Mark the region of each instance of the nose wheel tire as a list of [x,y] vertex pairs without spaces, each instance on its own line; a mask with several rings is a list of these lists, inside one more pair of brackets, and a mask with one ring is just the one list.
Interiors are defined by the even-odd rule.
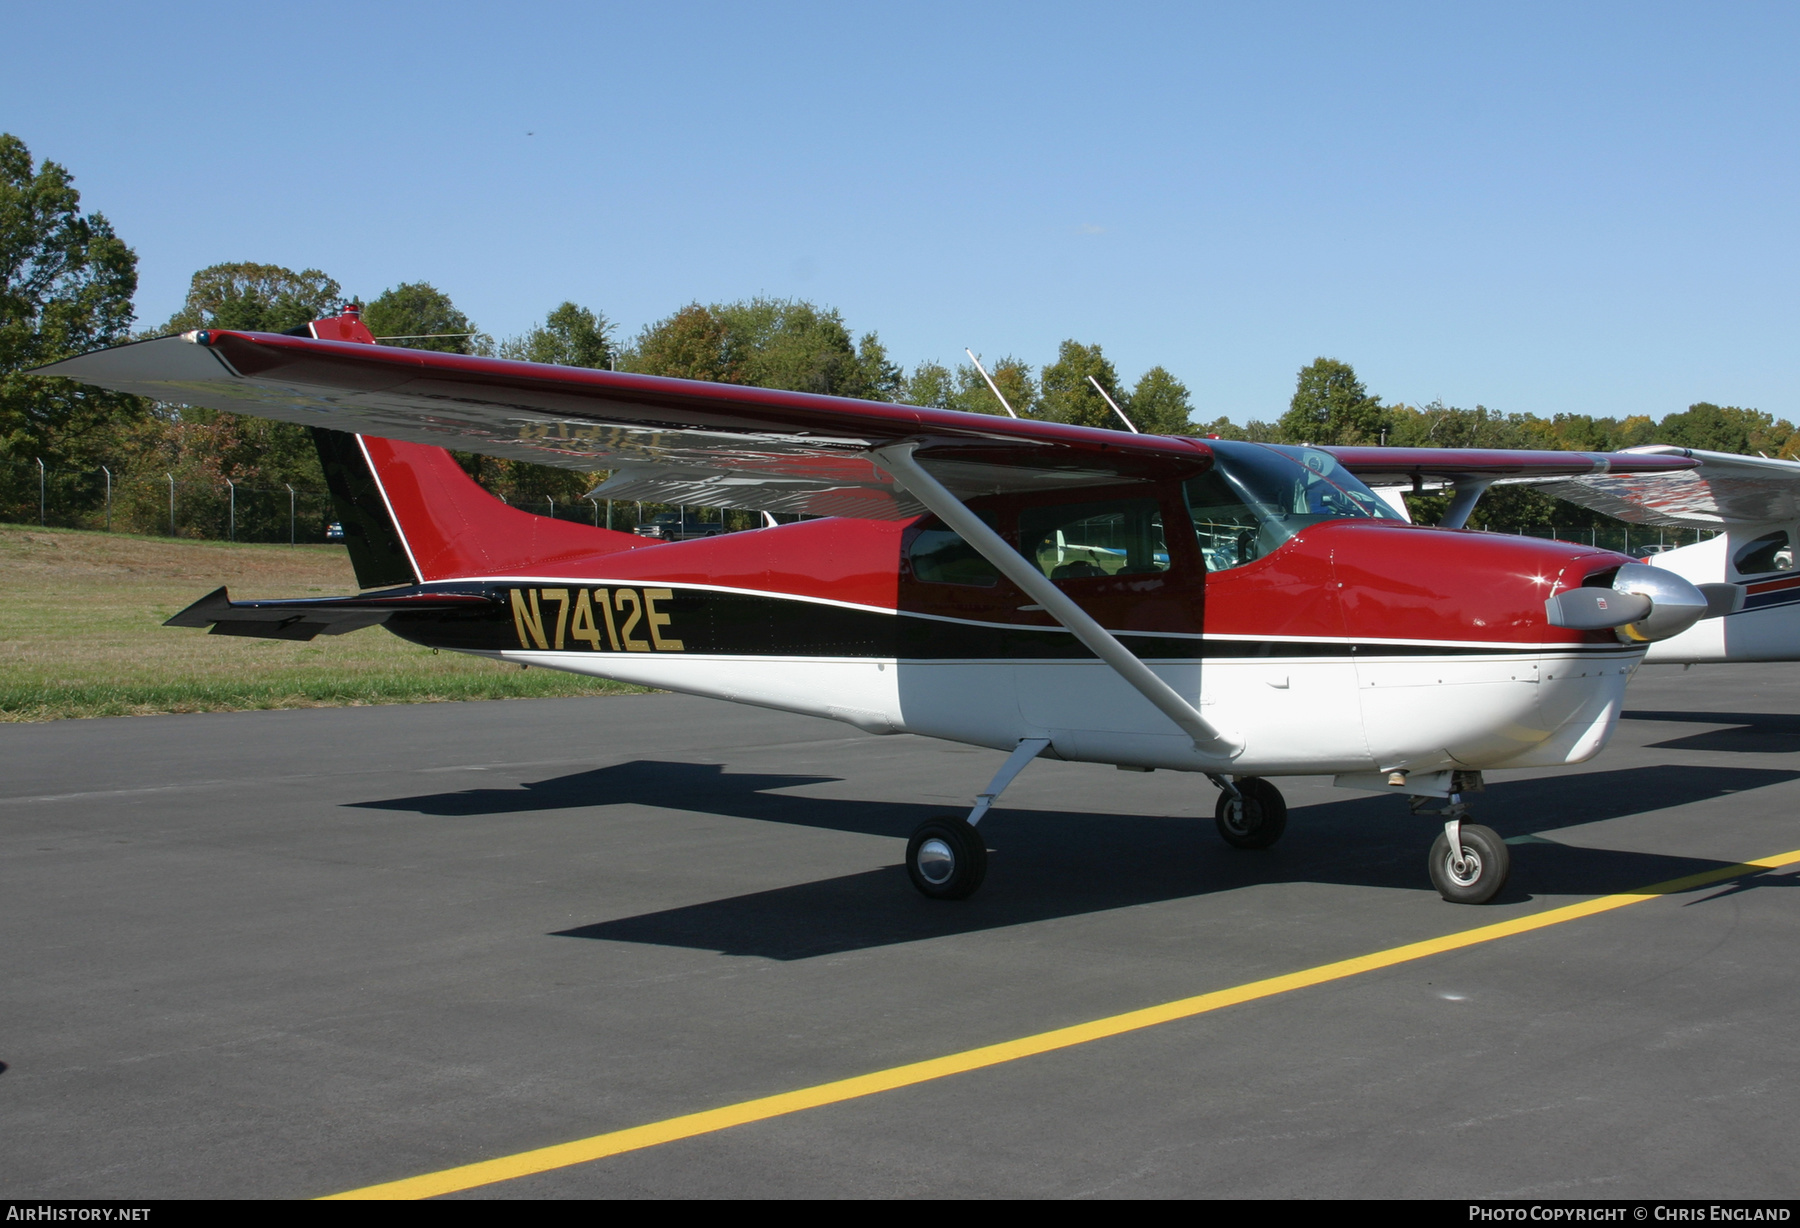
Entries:
[[1504,887],[1510,871],[1510,852],[1495,831],[1481,825],[1464,823],[1460,825],[1460,857],[1452,856],[1448,836],[1441,831],[1431,847],[1428,864],[1432,882],[1445,900],[1458,903],[1479,904],[1489,901]]
[[1234,800],[1228,793],[1220,792],[1215,809],[1215,819],[1219,835],[1228,844],[1239,849],[1260,849],[1269,847],[1279,839],[1285,828],[1287,809],[1283,796],[1274,785],[1262,778],[1247,777],[1234,782],[1240,797]]
[[915,831],[907,846],[907,870],[913,885],[925,896],[936,899],[963,899],[975,892],[984,880],[987,868],[987,853],[985,842],[976,829],[960,817],[941,817],[928,820]]

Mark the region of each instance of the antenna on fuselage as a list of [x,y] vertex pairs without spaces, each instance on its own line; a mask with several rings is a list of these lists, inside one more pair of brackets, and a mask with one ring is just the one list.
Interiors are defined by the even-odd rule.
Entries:
[[995,382],[969,348],[965,346],[965,352],[974,364],[976,368],[1010,417],[1017,419],[1018,415],[1012,408],[998,388]]
[[1090,375],[1086,378],[1133,434],[1141,433],[1110,396],[1094,376]]

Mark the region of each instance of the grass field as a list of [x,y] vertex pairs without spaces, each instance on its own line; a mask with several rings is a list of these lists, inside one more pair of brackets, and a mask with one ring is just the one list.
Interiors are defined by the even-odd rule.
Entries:
[[246,545],[0,525],[0,722],[220,710],[632,693],[642,688],[420,648],[377,627],[303,642],[248,639],[160,626],[164,620],[222,583],[235,599],[350,594],[358,591],[346,552],[338,545]]

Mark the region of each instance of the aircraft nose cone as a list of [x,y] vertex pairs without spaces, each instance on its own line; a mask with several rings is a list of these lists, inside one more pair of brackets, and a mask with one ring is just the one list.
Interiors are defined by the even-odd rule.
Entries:
[[1618,635],[1629,642],[1647,643],[1670,638],[1688,629],[1708,613],[1707,595],[1686,579],[1668,570],[1641,564],[1627,564],[1620,567],[1612,585],[1614,591],[1648,598],[1651,604],[1647,614],[1619,627]]

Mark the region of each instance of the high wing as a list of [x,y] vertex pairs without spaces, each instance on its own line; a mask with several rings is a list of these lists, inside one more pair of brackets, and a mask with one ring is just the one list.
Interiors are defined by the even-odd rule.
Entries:
[[1613,473],[1535,483],[1546,493],[1632,523],[1663,526],[1716,528],[1736,524],[1792,523],[1800,519],[1800,462],[1657,445],[1627,450],[1623,455],[1688,459],[1699,464],[1694,471],[1641,476]]
[[585,471],[613,470],[591,497],[883,519],[910,519],[925,508],[868,457],[874,448],[913,441],[917,457],[957,497],[1188,475],[1207,469],[1212,455],[1204,440],[1149,435],[802,393],[457,355],[292,335],[210,330],[109,348],[38,369],[39,375],[60,376],[155,399]]
[[[64,377],[155,399],[585,471],[612,471],[589,497],[877,519],[906,519],[925,508],[869,455],[876,448],[914,442],[915,456],[956,498],[1190,475],[1209,467],[1212,452],[1205,441],[776,390],[377,346],[353,315],[314,323],[313,336],[208,330],[114,347],[40,368],[36,374]],[[1632,471],[1657,472],[1692,468],[1696,462],[1679,456],[1390,448],[1325,449],[1370,486],[1452,484],[1472,502],[1489,483]]]

